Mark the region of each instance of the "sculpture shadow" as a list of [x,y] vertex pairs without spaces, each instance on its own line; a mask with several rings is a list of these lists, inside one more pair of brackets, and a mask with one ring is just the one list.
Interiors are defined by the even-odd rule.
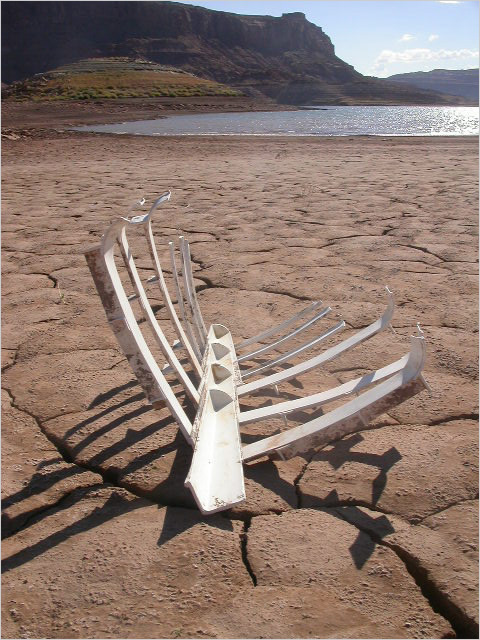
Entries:
[[[57,529],[47,536],[13,554],[2,561],[2,574],[20,566],[30,561],[61,543],[74,536],[97,527],[111,519],[148,504],[143,498],[128,500],[119,493],[113,493],[100,507],[96,506],[86,515],[73,523]],[[52,517],[59,512],[69,508],[85,498],[89,490],[75,490],[61,505],[54,506],[48,510],[48,515]],[[35,524],[41,519],[33,519],[31,524]]]
[[[16,531],[43,507],[24,512],[12,517],[8,512],[9,508],[33,496],[38,495],[48,490],[56,484],[79,475],[85,472],[83,468],[76,466],[63,467],[59,469],[54,466],[64,462],[62,458],[58,457],[43,462],[38,465],[37,469],[23,488],[16,492],[6,497],[2,500],[2,540]],[[48,470],[50,466],[54,468]]]
[[[387,481],[388,473],[393,466],[402,459],[400,452],[393,446],[382,454],[375,454],[366,452],[352,451],[352,448],[364,440],[361,434],[358,433],[333,443],[330,449],[325,449],[321,450],[314,455],[313,460],[327,462],[336,470],[340,469],[346,462],[354,462],[379,468],[379,473],[372,483],[372,494],[371,499],[373,507],[377,504],[385,488]],[[327,497],[321,503],[327,503]]]
[[[387,514],[382,514],[377,517],[372,516],[355,505],[355,496],[347,500],[341,498],[335,488],[326,495],[322,497],[301,491],[300,503],[306,499],[309,507],[323,510],[328,509],[329,514],[347,521],[357,527],[359,531],[356,539],[349,549],[356,568],[361,569],[372,555],[376,547],[386,535],[394,532],[394,528],[389,519]],[[379,468],[379,473],[372,483],[371,510],[375,508],[386,486],[389,470],[402,459],[400,452],[393,446],[382,454],[376,454],[365,452],[352,451],[353,447],[363,441],[362,435],[358,433],[333,443],[330,448],[321,450],[312,457],[312,461],[325,461],[336,470],[340,469],[346,462],[355,462]]]
[[[191,493],[184,486],[184,479],[191,462],[192,450],[178,430],[171,442],[136,457],[121,470],[103,471],[104,481],[92,486],[75,489],[56,504],[27,512],[15,519],[2,516],[8,527],[2,532],[7,537],[23,526],[23,530],[36,525],[42,533],[41,521],[48,517],[54,525],[52,533],[4,559],[1,572],[7,572],[26,563],[79,533],[85,532],[134,509],[152,505],[154,501],[160,502],[159,508],[165,508],[165,515],[158,542],[160,546],[177,535],[200,522],[225,530],[233,530],[232,524],[222,516],[204,517],[198,512]],[[60,456],[41,462],[25,487],[2,500],[4,509],[49,489],[59,482],[85,472],[85,468],[73,465],[54,470],[53,465],[66,462]],[[156,421],[142,429],[128,429],[124,437],[95,454],[89,461],[91,468],[99,465],[174,421],[170,416]],[[130,488],[125,478],[162,457],[174,452],[174,459],[164,480],[153,487],[143,490],[133,484]],[[94,505],[92,511],[69,525],[57,527],[62,520],[54,517],[57,513],[71,509],[78,502],[88,499],[89,494],[107,488],[114,490],[101,506]],[[102,434],[114,429],[127,419],[153,409],[145,406],[113,420],[99,430]],[[75,451],[80,451],[94,440],[97,432],[93,431],[74,447]],[[126,498],[122,488],[117,492],[109,481],[125,487],[133,492]],[[96,416],[102,418],[108,413],[105,409],[88,420],[94,425]],[[118,407],[135,401],[136,395],[113,406]],[[113,390],[102,397],[111,400],[115,397]],[[124,385],[118,392],[126,391]]]
[[[158,447],[137,457],[120,471],[115,460],[111,466],[105,463],[110,459],[118,455],[174,422],[170,415],[162,419],[161,414],[146,426],[142,428],[125,429],[125,424],[146,413],[156,411],[147,404],[143,392],[138,393],[139,385],[133,381],[98,395],[88,406],[100,409],[71,427],[63,435],[58,445],[64,458],[59,456],[40,462],[26,484],[19,490],[3,498],[2,503],[2,538],[8,537],[23,527],[29,526],[34,517],[36,522],[50,514],[53,505],[36,501],[34,506],[25,504],[24,509],[9,509],[35,496],[39,496],[65,481],[69,481],[89,471],[100,474],[104,481],[116,484],[121,478],[153,462],[158,458],[176,449],[180,449],[191,456],[191,450],[178,433],[174,440],[162,447]],[[122,436],[115,441],[114,437],[108,439],[106,446],[96,449],[90,458],[84,453],[82,458],[87,461],[76,464],[76,457],[87,448],[105,436],[114,433],[119,427],[123,427]],[[143,400],[141,405],[119,415],[117,411]],[[68,438],[77,437],[83,430],[87,430],[85,436],[68,444]],[[185,405],[185,410],[192,414],[192,406]],[[104,423],[105,416],[113,417],[109,422]],[[65,493],[71,492],[71,484],[65,488]],[[52,502],[59,499],[58,494],[52,497]],[[101,407],[105,402],[109,402],[107,407]],[[176,464],[171,471],[174,476]],[[100,476],[98,485],[103,483]],[[132,487],[135,494],[139,493]]]
[[201,523],[210,527],[225,531],[233,532],[233,526],[231,522],[220,515],[216,514],[208,516],[203,516],[198,510],[188,509],[178,507],[166,506],[162,529],[156,545],[160,547],[187,531],[198,524]]
[[[386,514],[382,514],[376,517],[372,516],[361,509],[357,506],[340,506],[332,509],[320,508],[318,510],[324,511],[330,515],[348,523],[354,526],[359,530],[356,539],[349,547],[349,551],[355,566],[358,570],[362,569],[374,552],[377,546],[382,543],[382,539],[395,531],[394,527]],[[339,498],[336,490],[333,490],[330,495],[331,500],[339,502]]]
[[[7,571],[30,560],[77,533],[97,526],[115,515],[146,504],[145,498],[166,507],[165,517],[158,541],[161,546],[198,522],[204,522],[209,526],[232,530],[232,525],[228,517],[243,517],[226,512],[223,516],[202,517],[189,490],[185,488],[184,481],[191,462],[192,450],[177,428],[169,441],[132,458],[125,466],[119,467],[116,461],[109,466],[107,461],[174,423],[172,416],[162,417],[143,427],[124,430],[120,438],[95,452],[88,460],[88,468],[103,475],[103,480],[125,487],[138,496],[138,500],[120,501],[119,509],[109,507],[114,503],[107,500],[105,505],[78,521],[61,529],[5,560],[3,570]],[[73,458],[105,435],[125,426],[126,422],[154,410],[146,403],[111,419],[107,424],[102,423],[105,417],[144,398],[136,382],[132,381],[103,393],[93,400],[88,409],[99,408],[94,414],[80,421],[66,432],[65,439],[90,426],[88,433],[69,447],[68,451]],[[352,451],[353,447],[364,439],[359,433],[334,443],[329,449],[315,453],[315,460],[326,460],[334,469],[338,469],[349,460],[378,467],[379,473],[372,486],[372,503],[376,504],[385,487],[388,471],[402,456],[393,447],[381,455]],[[58,457],[40,463],[26,486],[4,499],[3,509],[50,489],[57,483],[85,472],[84,468],[75,466],[53,469],[54,465],[65,461]],[[245,466],[245,477],[273,492],[293,508],[297,506],[297,489],[295,482],[283,479],[276,464],[268,460]],[[82,499],[93,487],[75,490],[62,500],[61,506],[44,506],[23,514],[17,519],[10,520],[5,535],[9,535],[20,527],[33,525]],[[173,461],[168,461],[162,481],[154,485],[140,485],[134,474],[143,468],[154,465],[160,458],[174,454]],[[363,532],[351,550],[356,566],[362,567],[375,545]],[[319,507],[339,506],[339,497],[333,492],[320,501]],[[194,414],[194,409],[183,396],[182,402],[190,415]],[[246,435],[241,438],[246,441],[258,438]],[[177,514],[185,512],[179,520]],[[106,401],[110,405],[102,408]],[[248,514],[248,503],[244,512]],[[309,414],[310,420],[316,415]]]

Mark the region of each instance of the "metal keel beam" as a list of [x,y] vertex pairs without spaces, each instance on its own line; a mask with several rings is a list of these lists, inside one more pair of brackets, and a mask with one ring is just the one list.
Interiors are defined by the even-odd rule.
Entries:
[[202,514],[212,514],[229,508],[246,500],[238,419],[238,407],[232,353],[225,344],[225,340],[217,341],[215,325],[209,330],[207,346],[207,355],[202,386],[201,402],[195,423],[195,446],[190,469],[184,484],[190,489]]

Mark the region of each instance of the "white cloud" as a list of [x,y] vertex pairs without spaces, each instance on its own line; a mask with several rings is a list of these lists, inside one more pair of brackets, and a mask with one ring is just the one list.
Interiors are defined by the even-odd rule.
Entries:
[[461,1],[459,0],[438,0],[439,3],[444,4],[452,4],[454,5],[461,4]]
[[399,40],[399,42],[404,42],[409,41],[414,39],[414,36],[410,34],[404,34]]
[[431,42],[432,42],[438,39],[439,37],[440,36],[436,34],[432,34],[428,37],[428,41]]
[[383,50],[375,60],[373,66],[373,71],[378,71],[387,67],[385,66],[395,63],[405,63],[448,60],[457,59],[478,59],[479,52],[467,49],[451,50],[440,49],[435,51],[427,48],[416,48],[414,49],[407,49],[401,52],[397,52],[390,50]]

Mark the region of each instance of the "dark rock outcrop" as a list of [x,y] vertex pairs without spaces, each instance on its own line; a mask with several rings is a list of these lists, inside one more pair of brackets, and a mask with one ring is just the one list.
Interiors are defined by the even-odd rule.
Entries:
[[2,77],[4,82],[11,82],[84,58],[99,56],[124,56],[141,57],[158,63],[172,65],[206,78],[227,84],[250,94],[267,96],[286,103],[385,104],[433,104],[459,103],[459,99],[426,92],[377,79],[364,77],[351,66],[336,57],[332,43],[321,28],[307,21],[304,14],[299,12],[285,14],[281,17],[239,15],[170,2],[15,2],[2,4]]
[[452,70],[440,69],[436,69],[428,72],[417,72],[392,75],[387,79],[391,81],[408,85],[422,89],[440,92],[451,95],[459,96],[478,102],[479,96],[479,69]]

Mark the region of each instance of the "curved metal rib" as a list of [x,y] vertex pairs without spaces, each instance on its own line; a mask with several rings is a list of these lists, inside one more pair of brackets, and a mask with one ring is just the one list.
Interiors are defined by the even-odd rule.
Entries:
[[156,362],[143,336],[125,292],[115,263],[114,254],[115,245],[127,222],[125,219],[112,224],[103,237],[101,246],[84,254],[91,272],[111,327],[134,372],[142,386],[149,401],[154,405],[159,402],[165,402],[187,441],[193,445],[191,434],[192,425]]
[[175,256],[175,246],[173,242],[169,242],[170,259],[171,261],[172,271],[175,287],[175,291],[177,296],[177,300],[187,336],[198,360],[202,361],[202,355],[199,346],[194,338],[192,326],[187,316],[184,304],[183,296],[180,285]]
[[[247,384],[242,383],[233,341],[228,328],[218,324],[212,325],[207,336],[195,290],[191,265],[189,244],[181,237],[182,278],[186,295],[184,300],[177,270],[173,243],[169,243],[173,276],[183,323],[179,319],[166,285],[152,231],[151,218],[156,208],[170,197],[170,192],[164,192],[153,204],[148,213],[119,220],[107,229],[100,246],[85,255],[111,327],[146,395],[155,408],[166,404],[188,443],[195,446],[191,468],[185,484],[191,487],[202,513],[211,513],[228,508],[245,498],[242,463],[267,455],[274,455],[284,459],[323,446],[348,434],[375,427],[370,421],[428,386],[422,375],[425,358],[425,341],[419,327],[420,337],[412,337],[410,354],[389,365],[328,390],[298,399],[239,413],[238,396],[291,379],[337,357],[386,328],[390,324],[394,310],[393,296],[387,287],[389,300],[387,309],[379,319],[342,342],[315,357],[281,372]],[[126,230],[131,225],[142,225],[156,275],[147,279],[146,284],[158,282],[169,315],[179,339],[176,344],[185,347],[196,374],[201,374],[198,390],[190,380],[155,317],[136,267],[127,239]],[[240,425],[336,401],[350,395],[343,404],[326,414],[283,432],[242,447],[239,434]],[[194,424],[188,418],[150,350],[130,304],[131,300],[139,300],[146,323],[169,363],[168,369],[174,372],[198,408]],[[260,373],[305,351],[341,329],[346,324],[342,322],[323,334],[257,368],[244,371],[244,377]],[[284,335],[240,358],[245,361],[262,355],[300,334],[329,312],[326,308]],[[240,343],[238,349],[265,339],[297,323],[305,315],[315,312],[322,302],[313,302],[308,307],[276,326]],[[113,253],[118,243],[135,294],[127,298]]]
[[[187,356],[198,378],[202,375],[201,365],[185,332],[181,324],[174,307],[166,284],[157,251],[151,225],[151,215],[155,209],[163,201],[160,197],[149,211],[147,223],[144,229],[145,236],[149,252],[155,269],[156,277],[166,308],[168,314],[173,324],[180,343],[187,352]],[[167,196],[170,197],[170,191]]]
[[294,324],[302,318],[319,308],[323,304],[322,301],[314,301],[302,310],[279,324],[260,333],[240,343],[235,345],[236,351],[252,344],[258,343],[264,339],[276,334]]
[[184,236],[179,236],[182,267],[182,273],[185,289],[187,301],[191,312],[195,332],[201,352],[205,351],[207,337],[207,333],[196,295],[196,293],[191,266],[191,259],[189,245]]
[[351,394],[357,393],[370,385],[385,379],[393,375],[402,369],[405,365],[408,358],[408,354],[400,359],[384,367],[353,380],[349,381],[334,388],[305,397],[268,406],[242,412],[240,416],[240,424],[249,424],[260,420],[267,419],[280,414],[284,415],[295,411],[308,408],[321,406]]
[[243,356],[237,358],[238,363],[245,361],[247,361],[264,354],[296,336],[300,333],[317,323],[321,319],[327,315],[331,311],[331,307],[327,307],[317,314],[312,318],[301,325],[296,329],[273,342]]
[[386,310],[379,320],[366,327],[337,345],[312,358],[281,372],[273,374],[247,384],[243,384],[238,387],[238,395],[240,396],[257,390],[266,386],[278,384],[287,381],[321,365],[322,364],[339,356],[350,349],[370,338],[384,329],[390,324],[394,311],[394,300],[393,295],[387,287],[386,288],[389,298],[388,306]]
[[[136,268],[128,243],[124,225],[121,230],[118,239],[126,265],[131,276],[135,291],[139,298],[143,314],[152,332],[153,336],[185,390],[194,403],[198,405],[199,399],[199,395],[197,390],[186,373],[170,345],[158,323],[152,310]],[[136,224],[141,222],[137,221],[130,224]]]
[[313,347],[344,328],[346,323],[342,321],[336,325],[317,337],[286,353],[278,357],[264,365],[255,369],[241,370],[240,371],[242,379],[261,373],[293,358],[307,350]]
[[425,360],[425,340],[421,337],[411,337],[411,350],[405,365],[398,373],[349,402],[327,414],[299,426],[243,447],[242,452],[244,462],[278,451],[281,458],[285,459],[317,447],[323,446],[348,434],[369,428],[369,421],[425,388],[425,384],[421,375]]

